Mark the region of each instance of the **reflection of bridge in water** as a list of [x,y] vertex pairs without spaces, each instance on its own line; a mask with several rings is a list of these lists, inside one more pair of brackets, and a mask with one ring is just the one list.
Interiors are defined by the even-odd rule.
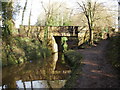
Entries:
[[46,71],[45,68],[49,69],[51,67],[46,67],[42,66],[42,62],[41,64],[38,62],[35,62],[31,63],[27,63],[19,65],[16,65],[11,67],[7,67],[3,68],[2,76],[3,74],[2,81],[2,86],[7,85],[7,87],[11,88],[15,88],[16,86],[16,82],[21,80],[24,85],[26,81],[27,83],[28,81],[31,82],[39,80],[48,80],[52,81],[61,80],[66,80],[69,75],[71,71],[72,70],[55,70],[54,73],[47,73],[46,75]]

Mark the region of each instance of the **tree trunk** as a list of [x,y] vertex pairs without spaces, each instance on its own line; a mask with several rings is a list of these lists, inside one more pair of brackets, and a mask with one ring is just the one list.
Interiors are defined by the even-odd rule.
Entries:
[[27,6],[28,0],[26,0],[23,10],[22,14],[22,18],[21,25],[23,25],[24,15],[25,11]]
[[93,36],[92,27],[92,23],[91,25],[90,20],[88,16],[86,16],[88,21],[89,31],[89,44],[92,45],[93,45]]
[[90,34],[89,40],[89,44],[92,45],[93,45],[93,31],[90,27],[89,30],[89,36]]

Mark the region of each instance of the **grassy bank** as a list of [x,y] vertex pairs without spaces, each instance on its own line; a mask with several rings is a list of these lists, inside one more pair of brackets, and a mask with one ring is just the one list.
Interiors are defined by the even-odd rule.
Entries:
[[114,68],[116,68],[119,72],[120,74],[120,33],[119,33],[117,34],[116,35],[116,36],[110,38],[110,42],[108,46],[108,50],[107,55],[108,53],[108,59]]
[[75,86],[75,84],[78,78],[79,74],[81,74],[81,63],[82,57],[80,53],[73,50],[68,50],[70,51],[65,52],[65,60],[67,64],[71,67],[72,71],[66,83],[63,88],[74,88]]

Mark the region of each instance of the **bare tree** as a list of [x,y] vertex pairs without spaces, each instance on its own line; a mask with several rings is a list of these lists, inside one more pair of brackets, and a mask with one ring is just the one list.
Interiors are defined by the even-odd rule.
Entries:
[[118,0],[118,31],[120,31],[120,0]]
[[[85,23],[86,21],[89,29],[89,44],[91,44],[92,46],[93,42],[93,34],[95,27],[101,27],[103,28],[113,26],[114,19],[113,18],[114,15],[111,13],[109,11],[103,4],[104,3],[98,3],[97,1],[93,2],[92,2],[89,0],[85,2],[82,1],[81,3],[77,2],[77,3],[81,9],[82,11],[83,12],[79,14],[84,18],[80,20]],[[86,26],[85,24],[84,26]]]
[[80,7],[82,10],[87,20],[88,25],[89,29],[89,44],[93,44],[93,27],[95,14],[96,8],[96,2],[92,3],[91,1],[87,1],[87,3],[84,2],[83,1],[81,5],[79,2],[77,2]]
[[36,24],[39,25],[43,25],[47,26],[45,25],[54,26],[61,26],[66,25],[70,23],[70,18],[73,10],[71,10],[71,9],[66,7],[67,5],[66,4],[62,2],[63,3],[59,2],[50,2],[49,0],[49,3],[45,5],[42,1],[41,4],[43,8],[44,12],[40,13],[40,15]]
[[26,0],[23,10],[22,14],[22,18],[21,25],[23,24],[24,16],[25,11],[27,6],[28,0]]
[[28,26],[29,26],[27,32],[27,36],[28,36],[30,29],[31,20],[32,8],[32,1],[31,3],[31,7],[29,15]]

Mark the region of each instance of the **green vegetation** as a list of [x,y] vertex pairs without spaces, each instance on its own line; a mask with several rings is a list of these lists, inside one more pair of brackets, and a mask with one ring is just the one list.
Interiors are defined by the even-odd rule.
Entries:
[[66,83],[64,87],[62,88],[74,88],[75,86],[75,82],[77,81],[78,77],[81,73],[81,63],[82,57],[80,53],[73,50],[69,50],[66,52],[65,53],[64,57],[65,55],[65,60],[68,65],[72,68],[72,71],[70,77],[68,78]]
[[2,54],[2,58],[3,66],[6,62],[7,66],[9,64],[14,64],[18,61],[15,60],[16,57],[14,56],[13,49],[13,43],[14,45],[13,41],[14,43],[14,38],[12,37],[12,33],[14,29],[13,26],[14,25],[11,19],[5,19],[3,24],[2,33],[2,41],[3,39],[2,46],[2,50],[3,50]]
[[[2,50],[2,60],[1,59],[0,62],[0,66],[6,67],[7,66],[11,65],[24,63],[25,64],[28,62],[33,62],[37,61],[38,65],[40,66],[39,62],[43,62],[43,71],[45,71],[47,82],[50,88],[52,87],[49,84],[49,77],[53,74],[56,69],[56,64],[59,59],[58,55],[56,54],[56,59],[54,59],[48,58],[52,55],[51,53],[55,54],[57,51],[61,51],[63,53],[64,51],[64,55],[61,54],[62,62],[63,65],[65,62],[70,66],[72,71],[71,75],[68,79],[66,84],[65,87],[73,88],[75,82],[78,78],[79,74],[81,74],[81,63],[82,57],[80,53],[76,51],[67,49],[69,48],[67,44],[69,34],[66,36],[68,37],[62,37],[67,35],[65,33],[70,33],[70,35],[79,33],[81,37],[80,36],[79,41],[82,41],[82,38],[84,38],[82,43],[81,48],[85,48],[89,46],[91,46],[95,44],[97,44],[93,42],[97,42],[102,39],[106,39],[108,33],[110,34],[111,29],[114,25],[113,15],[111,15],[107,9],[103,4],[89,1],[80,3],[81,2],[77,2],[79,6],[80,10],[80,12],[76,11],[77,12],[74,12],[74,8],[69,8],[67,4],[63,2],[64,3],[51,3],[50,0],[48,4],[46,4],[41,1],[41,7],[42,7],[40,15],[35,25],[38,26],[44,26],[35,28],[30,26],[31,24],[31,20],[32,14],[36,14],[34,12],[32,13],[32,2],[31,3],[31,7],[29,15],[28,26],[28,28],[26,28],[22,25],[27,24],[23,22],[27,20],[25,15],[28,15],[29,9],[27,9],[29,4],[30,0],[26,0],[25,3],[24,7],[22,8],[21,25],[22,28],[16,29],[15,26],[15,22],[20,16],[16,18],[16,13],[19,13],[21,16],[21,11],[16,9],[15,4],[14,6],[15,3],[11,1],[7,2],[1,2],[2,11],[0,12],[2,15],[2,19],[0,16],[0,20],[2,20],[2,36],[2,47],[0,47],[0,50]],[[109,55],[110,61],[114,67],[120,70],[120,60],[119,62],[120,54],[120,50],[119,52],[120,46],[120,37],[118,36],[117,36],[110,39],[111,41],[109,48]],[[55,30],[60,34],[57,35],[52,34],[50,35],[51,30],[50,32],[49,26],[80,26],[80,28],[76,27],[68,28],[68,29],[63,27],[63,29],[60,27],[61,30],[57,31],[57,29],[52,29]],[[60,44],[57,45],[54,43],[61,39],[55,39],[56,36],[58,36],[62,38],[61,42],[62,48],[60,45],[60,50],[56,50],[59,49],[59,45]],[[66,30],[64,33],[61,33],[65,28]],[[53,53],[52,51],[54,50],[49,50],[51,49],[55,49]],[[75,39],[71,40],[71,42],[76,40]],[[39,68],[36,65],[35,69]],[[34,68],[30,66],[31,67],[25,67],[28,68]],[[82,31],[84,32],[80,34],[81,30]],[[18,6],[19,10],[21,6]],[[20,1],[18,5],[21,4]],[[2,61],[2,66],[1,64],[1,60]],[[71,43],[72,47],[73,43]],[[74,47],[78,47],[76,46],[74,45]],[[72,21],[75,20],[75,22]],[[88,33],[87,31],[88,28]]]
[[[10,65],[23,63],[28,61],[32,62],[30,61],[40,60],[41,58],[45,58],[50,56],[50,51],[46,45],[43,44],[46,43],[47,43],[46,39],[48,35],[47,36],[45,32],[45,39],[43,43],[40,42],[39,39],[35,39],[37,38],[27,36],[22,34],[23,35],[21,35],[17,33],[17,29],[15,29],[15,24],[13,20],[13,12],[15,13],[13,6],[12,7],[13,2],[2,2],[2,7],[3,19],[2,36],[2,66],[6,66]],[[31,33],[31,36],[34,34],[32,33]],[[22,19],[23,17],[24,17],[23,15]],[[23,23],[23,19],[22,20]],[[26,32],[25,34],[27,34]]]
[[69,50],[64,53],[65,61],[68,65],[72,67],[72,69],[76,67],[77,65],[78,64],[79,64],[82,58],[82,57],[79,52],[77,52],[73,50]]
[[75,84],[79,77],[82,72],[81,67],[81,65],[78,65],[76,69],[72,71],[70,77],[68,77],[67,81],[63,88],[61,89],[68,89],[69,88],[70,89],[75,88]]
[[68,41],[67,37],[62,37],[61,40],[62,44],[61,42],[63,48],[63,52],[67,51],[68,50],[67,39]]
[[[8,65],[17,64],[22,63],[28,61],[34,61],[39,60],[43,58],[49,57],[51,54],[49,49],[45,47],[44,48],[42,44],[40,44],[40,42],[34,39],[31,39],[27,37],[22,38],[24,37],[15,37],[12,42],[14,44],[11,44],[11,50],[13,50],[8,53],[10,54],[4,53],[6,52],[4,51],[9,49],[4,49],[3,51],[3,55],[2,59],[3,63],[3,66]],[[8,59],[7,57],[8,54]]]
[[50,50],[44,45],[42,45],[40,41],[35,39],[36,38],[25,37],[23,34],[23,37],[20,37],[15,31],[14,33],[15,29],[17,31],[14,27],[14,24],[12,20],[11,19],[9,20],[10,19],[5,19],[3,24],[2,33],[2,41],[3,39],[2,44],[2,66],[6,66],[10,65],[23,63],[27,61],[31,61],[40,60],[41,58],[45,58],[50,56]]
[[108,57],[110,61],[113,66],[114,67],[119,70],[120,70],[120,59],[119,61],[120,57],[120,32],[118,35],[111,38],[110,39],[110,44],[108,46]]

